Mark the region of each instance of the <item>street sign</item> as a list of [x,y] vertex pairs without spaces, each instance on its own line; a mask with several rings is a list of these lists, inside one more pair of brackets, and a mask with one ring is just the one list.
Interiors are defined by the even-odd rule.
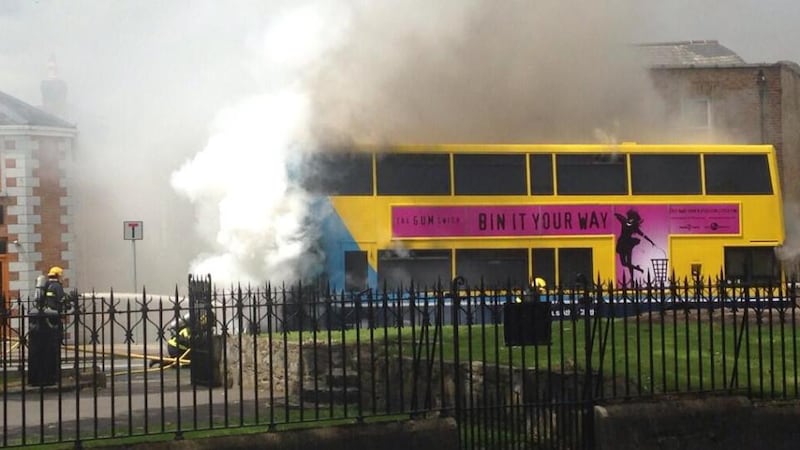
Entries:
[[143,221],[123,221],[123,230],[124,240],[143,240]]

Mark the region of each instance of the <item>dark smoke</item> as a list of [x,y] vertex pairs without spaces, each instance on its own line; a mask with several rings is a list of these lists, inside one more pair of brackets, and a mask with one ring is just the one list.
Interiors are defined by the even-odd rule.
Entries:
[[324,139],[403,143],[485,142],[500,143],[583,143],[601,140],[640,140],[652,137],[660,102],[653,96],[645,69],[636,58],[627,24],[631,19],[618,4],[589,6],[584,2],[547,0],[535,2],[517,1],[437,2],[436,7],[418,9],[388,6],[383,2],[357,3],[347,42],[325,62],[311,85],[316,111],[315,130]]

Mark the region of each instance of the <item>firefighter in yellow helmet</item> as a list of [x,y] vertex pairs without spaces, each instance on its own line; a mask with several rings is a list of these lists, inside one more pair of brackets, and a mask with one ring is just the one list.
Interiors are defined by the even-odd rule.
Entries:
[[545,280],[540,277],[535,277],[530,284],[530,299],[535,302],[542,301],[542,295],[545,294],[547,285]]
[[58,266],[52,266],[47,273],[47,278],[42,287],[42,306],[47,309],[57,312],[63,312],[68,309],[62,280],[63,274],[63,269]]
[[514,301],[516,303],[523,303],[523,297],[528,301],[537,302],[541,300],[541,295],[545,293],[546,289],[546,281],[540,277],[536,277],[530,281],[530,283],[523,296],[519,296],[515,296]]

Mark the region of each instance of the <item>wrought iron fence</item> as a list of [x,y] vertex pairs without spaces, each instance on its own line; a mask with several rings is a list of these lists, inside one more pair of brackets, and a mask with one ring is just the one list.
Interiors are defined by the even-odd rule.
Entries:
[[[90,440],[159,434],[182,438],[189,431],[255,426],[272,431],[291,424],[440,414],[456,417],[462,448],[592,448],[592,405],[607,399],[655,397],[665,394],[718,392],[744,394],[754,398],[798,399],[798,367],[797,298],[795,284],[746,285],[708,279],[674,280],[619,289],[599,282],[554,289],[541,294],[494,286],[470,286],[462,279],[431,289],[417,288],[339,293],[315,285],[213,286],[209,277],[190,278],[188,289],[163,296],[149,294],[89,293],[74,297],[70,312],[44,318],[30,298],[4,302],[0,314],[2,411],[2,446],[7,447]],[[168,344],[183,316],[191,329],[191,349],[171,355]]]

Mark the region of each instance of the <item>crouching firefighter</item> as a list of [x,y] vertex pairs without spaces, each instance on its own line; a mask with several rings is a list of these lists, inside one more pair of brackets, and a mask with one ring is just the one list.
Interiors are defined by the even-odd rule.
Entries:
[[[171,333],[167,343],[167,351],[170,358],[176,359],[185,355],[190,348],[191,342],[191,330],[188,317],[186,315],[176,318],[171,328]],[[159,364],[163,366],[168,364],[161,360],[153,360],[150,364],[151,367]]]
[[170,338],[167,342],[168,353],[171,358],[177,358],[181,356],[190,349],[191,337],[191,331],[187,320],[180,320],[180,324],[176,326]]

